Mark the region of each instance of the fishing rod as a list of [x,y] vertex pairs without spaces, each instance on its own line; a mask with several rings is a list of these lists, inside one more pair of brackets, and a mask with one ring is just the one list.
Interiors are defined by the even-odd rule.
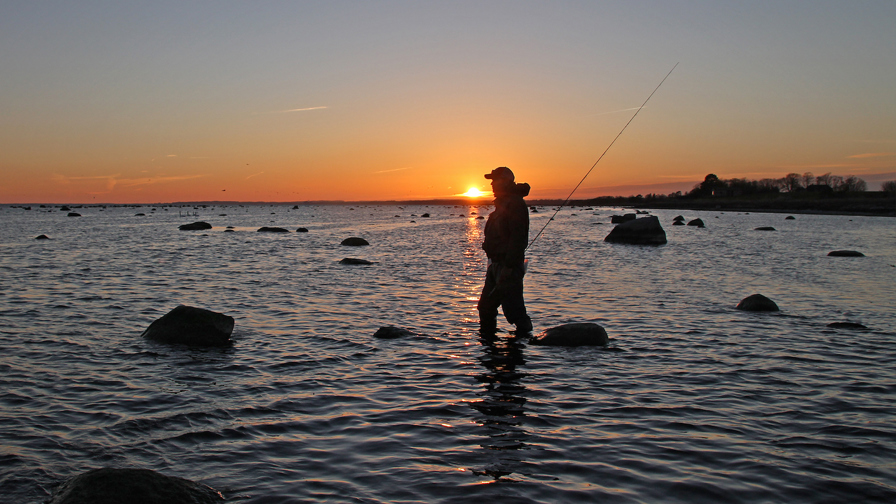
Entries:
[[610,143],[600,156],[570,193],[564,202],[559,206],[551,217],[542,228],[525,249],[527,251],[542,234],[545,229],[564,206],[568,203],[572,196],[590,174],[616,141],[638,114],[641,110],[679,64],[677,62],[646,99],[616,136]]

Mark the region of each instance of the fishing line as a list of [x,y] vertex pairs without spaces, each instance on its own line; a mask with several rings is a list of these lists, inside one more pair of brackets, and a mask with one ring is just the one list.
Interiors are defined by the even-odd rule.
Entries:
[[568,203],[572,196],[597,165],[612,146],[655,93],[665,81],[672,72],[678,66],[677,62],[670,71],[666,75],[637,110],[599,157],[576,186],[572,190],[564,202],[559,206],[551,217],[545,224],[536,236],[534,237],[525,250],[528,250],[541,235],[545,229],[564,206]]

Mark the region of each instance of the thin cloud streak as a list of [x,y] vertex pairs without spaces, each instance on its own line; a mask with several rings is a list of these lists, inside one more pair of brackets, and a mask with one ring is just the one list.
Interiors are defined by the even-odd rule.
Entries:
[[[111,192],[115,187],[119,185],[123,187],[132,187],[187,180],[205,177],[205,174],[191,175],[166,176],[131,178],[120,178],[120,174],[92,176],[67,176],[59,174],[54,174],[51,179],[56,183],[66,185],[73,182],[88,181],[105,181],[107,192]],[[105,194],[103,193],[90,193],[93,194]]]
[[299,112],[306,111],[325,109],[329,108],[326,106],[317,106],[315,107],[300,108],[294,109],[290,109],[281,111],[281,113]]
[[880,153],[865,153],[848,156],[848,158],[853,159],[859,159],[870,158],[883,157],[896,156],[896,152],[884,152]]
[[406,170],[413,169],[413,167],[404,167],[406,168],[401,168],[386,170],[384,170],[373,172],[375,174],[389,173],[393,172],[402,171]]

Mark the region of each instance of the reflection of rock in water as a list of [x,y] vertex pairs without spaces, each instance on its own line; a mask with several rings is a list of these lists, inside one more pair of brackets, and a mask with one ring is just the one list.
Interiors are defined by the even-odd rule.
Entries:
[[516,370],[517,366],[524,364],[522,342],[515,339],[491,338],[482,340],[483,352],[479,359],[486,370],[475,377],[484,385],[484,389],[478,394],[481,399],[470,405],[485,417],[477,420],[486,430],[488,437],[481,445],[486,451],[487,459],[482,470],[473,470],[476,475],[492,477],[496,480],[509,481],[505,477],[516,472],[522,463],[519,451],[527,446],[529,435],[524,428],[523,420],[525,416],[526,388],[519,382],[527,373]]

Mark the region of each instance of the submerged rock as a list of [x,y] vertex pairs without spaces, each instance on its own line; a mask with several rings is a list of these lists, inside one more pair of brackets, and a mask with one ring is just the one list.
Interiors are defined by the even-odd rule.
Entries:
[[747,311],[757,311],[761,312],[768,311],[779,311],[779,309],[775,302],[768,298],[760,294],[754,294],[742,300],[736,307],[737,309]]
[[827,328],[828,327],[839,329],[844,329],[865,330],[869,328],[863,325],[863,324],[851,322],[835,322],[827,324]]
[[296,232],[301,233],[306,233],[310,231],[306,228],[304,227],[300,227],[298,228],[297,228]]
[[837,251],[832,251],[827,254],[828,256],[837,257],[866,257],[863,253],[857,251],[849,250],[835,250]]
[[286,233],[290,232],[287,229],[279,227],[269,227],[265,226],[258,229],[257,232],[263,232],[282,233]]
[[632,220],[615,226],[613,230],[605,237],[605,242],[643,245],[661,245],[667,243],[666,235],[656,216]]
[[688,226],[694,226],[699,228],[703,228],[705,227],[705,223],[699,218],[697,218],[692,220],[687,223]]
[[143,337],[170,344],[183,344],[193,346],[227,346],[233,343],[230,338],[234,325],[234,319],[230,316],[204,309],[180,305],[152,323],[142,334]]
[[344,239],[341,243],[342,246],[366,246],[370,244],[363,238],[356,237],[351,237]]
[[212,225],[208,223],[203,221],[180,225],[178,229],[181,230],[204,230],[211,229]]
[[789,216],[785,217],[785,220],[795,220],[795,217],[791,215],[792,216]]
[[607,333],[604,328],[595,323],[570,323],[547,329],[542,333],[532,339],[530,343],[534,345],[555,346],[606,346],[609,342],[609,338]]
[[48,240],[50,239],[47,235],[43,234],[42,234],[34,238],[37,240]]
[[83,216],[79,213],[75,212],[70,212],[66,215],[69,217],[79,217]]
[[405,337],[416,336],[412,331],[406,329],[393,326],[387,326],[385,327],[381,327],[375,332],[374,337],[381,339],[393,339]]
[[205,485],[182,478],[164,475],[148,469],[127,469],[101,468],[91,470],[69,479],[56,489],[46,504],[116,504],[121,503],[144,504],[171,504],[175,503],[194,504],[210,504],[223,502],[224,498],[219,492]]
[[338,262],[341,264],[348,265],[371,265],[374,263],[367,260],[355,258],[344,258]]
[[754,230],[759,231],[776,231],[776,229],[774,227],[770,226],[762,226],[754,229]]

